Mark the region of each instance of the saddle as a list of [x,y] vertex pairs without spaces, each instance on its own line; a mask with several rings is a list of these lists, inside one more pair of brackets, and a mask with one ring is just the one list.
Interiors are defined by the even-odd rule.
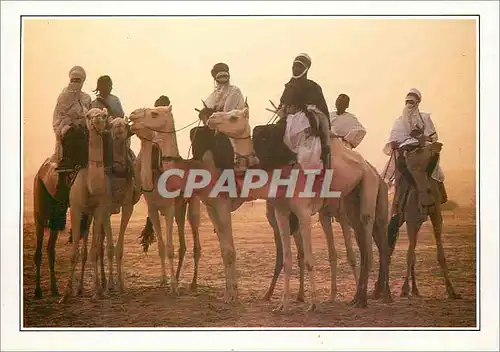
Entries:
[[279,166],[295,163],[296,159],[296,154],[291,151],[282,140],[285,134],[286,125],[286,121],[281,121],[275,124],[272,124],[255,126],[253,130],[252,137],[253,146],[257,156],[260,161],[260,167],[266,170],[270,170]]
[[193,158],[196,160],[201,161],[205,153],[209,150],[212,152],[214,158],[215,166],[219,169],[234,169],[234,150],[228,136],[218,133],[206,126],[198,126],[200,127],[195,127],[190,130],[190,137],[193,153]]

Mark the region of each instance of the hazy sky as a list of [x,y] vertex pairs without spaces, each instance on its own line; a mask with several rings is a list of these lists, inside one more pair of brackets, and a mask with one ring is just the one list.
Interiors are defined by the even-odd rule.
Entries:
[[[476,20],[408,19],[270,18],[162,18],[25,19],[23,29],[24,54],[23,73],[24,174],[33,174],[45,158],[53,153],[54,139],[51,124],[53,111],[58,95],[68,82],[68,70],[75,65],[83,65],[88,75],[83,89],[94,98],[93,90],[100,75],[110,75],[114,83],[113,93],[120,98],[126,114],[139,107],[151,106],[161,94],[170,96],[177,129],[197,119],[195,109],[214,90],[210,70],[215,63],[222,61],[229,64],[232,82],[240,88],[250,104],[250,121],[253,126],[266,123],[272,115],[264,109],[270,107],[269,98],[277,103],[284,87],[291,75],[292,62],[297,53],[306,52],[313,58],[309,77],[321,85],[331,111],[338,93],[347,93],[351,98],[350,111],[358,117],[367,129],[367,135],[357,150],[380,169],[388,159],[381,151],[393,123],[402,110],[406,93],[412,87],[418,88],[424,97],[420,109],[431,113],[440,138],[444,145],[441,160],[444,169],[475,169],[476,87]],[[186,158],[189,147],[189,128],[177,134],[181,154]],[[140,145],[137,137],[132,137],[132,147],[137,153]]]

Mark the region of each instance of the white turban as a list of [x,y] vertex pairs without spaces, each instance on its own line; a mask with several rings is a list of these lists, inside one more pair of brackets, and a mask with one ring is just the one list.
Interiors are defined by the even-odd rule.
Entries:
[[422,99],[422,98],[421,94],[419,90],[415,88],[411,88],[408,93],[407,96],[411,94],[416,95],[418,97],[419,101],[419,103]]

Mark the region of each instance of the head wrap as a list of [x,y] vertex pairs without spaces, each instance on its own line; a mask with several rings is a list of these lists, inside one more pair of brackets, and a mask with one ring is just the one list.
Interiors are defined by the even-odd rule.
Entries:
[[75,78],[79,78],[83,81],[85,81],[86,77],[86,73],[84,69],[80,66],[74,66],[69,72],[69,77],[70,79]]
[[301,53],[295,57],[294,62],[295,63],[299,63],[305,67],[305,70],[300,74],[296,76],[293,76],[293,78],[299,78],[306,74],[311,66],[312,62],[310,57],[308,54],[304,53]]
[[211,71],[211,74],[214,79],[216,79],[219,74],[222,74],[229,75],[229,68],[227,64],[223,63],[218,63],[214,65]]
[[170,106],[170,100],[167,96],[163,95],[162,95],[155,101],[154,105],[155,107],[162,106]]
[[420,102],[421,102],[422,97],[420,92],[419,90],[415,88],[411,88],[407,94],[406,96],[410,96],[411,95],[417,98],[419,103]]

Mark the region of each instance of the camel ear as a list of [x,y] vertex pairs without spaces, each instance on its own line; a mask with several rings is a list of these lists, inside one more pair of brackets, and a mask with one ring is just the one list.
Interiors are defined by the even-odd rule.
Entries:
[[249,109],[247,105],[243,110],[243,116],[244,118],[249,119]]
[[172,112],[172,105],[169,105],[167,108],[168,113],[171,114]]
[[109,125],[110,127],[112,120],[113,122],[114,118],[110,116],[108,116],[107,121],[107,125]]

